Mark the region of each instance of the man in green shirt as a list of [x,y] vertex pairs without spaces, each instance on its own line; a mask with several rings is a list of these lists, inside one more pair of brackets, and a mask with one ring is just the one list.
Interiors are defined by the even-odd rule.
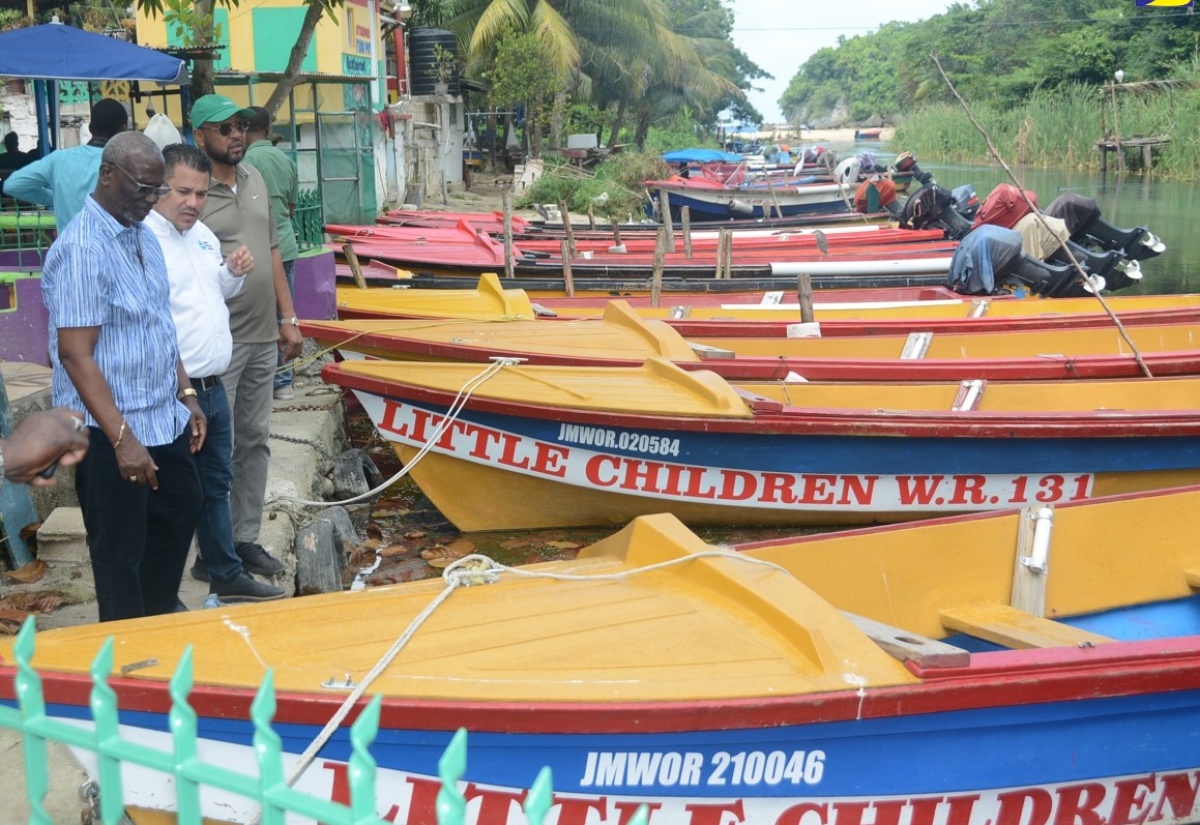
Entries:
[[[285,271],[289,292],[294,295],[294,264],[298,254],[298,245],[291,219],[298,199],[298,169],[293,160],[270,141],[271,119],[266,109],[256,106],[248,108],[253,114],[247,118],[246,148],[243,162],[254,167],[260,172],[269,192],[272,212],[279,240],[279,252]],[[274,397],[278,400],[290,400],[294,398],[291,368],[276,374],[274,381]]]

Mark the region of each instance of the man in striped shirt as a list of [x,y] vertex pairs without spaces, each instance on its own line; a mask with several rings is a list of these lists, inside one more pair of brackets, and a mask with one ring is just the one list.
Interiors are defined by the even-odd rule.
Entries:
[[140,132],[124,132],[110,139],[103,151],[97,185],[80,212],[49,249],[42,275],[43,298],[48,310],[54,403],[85,413],[90,449],[76,470],[76,487],[88,537],[101,621],[175,612],[179,587],[201,503],[201,491],[192,455],[204,445],[207,423],[180,360],[170,308],[167,270],[159,243],[141,224],[164,191],[164,162],[158,147]]

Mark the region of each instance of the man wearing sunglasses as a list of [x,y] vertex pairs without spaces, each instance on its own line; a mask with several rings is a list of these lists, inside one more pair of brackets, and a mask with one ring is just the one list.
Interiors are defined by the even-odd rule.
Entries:
[[165,192],[163,156],[156,145],[140,132],[124,132],[113,137],[103,149],[95,191],[48,251],[41,281],[44,302],[49,310],[53,397],[57,405],[83,412],[90,446],[76,471],[76,488],[87,533],[101,622],[174,612],[179,587],[201,505],[201,490],[192,455],[200,451],[207,436],[207,422],[181,361],[170,309],[167,269],[159,242],[141,223]]
[[273,402],[273,383],[279,351],[289,361],[299,354],[302,341],[279,250],[279,240],[271,209],[269,192],[259,171],[241,162],[245,154],[247,119],[255,114],[222,95],[210,94],[196,99],[190,114],[196,145],[212,160],[208,199],[200,218],[218,238],[225,256],[244,244],[249,248],[254,265],[246,275],[243,289],[228,301],[233,348],[229,369],[222,377],[231,410],[234,432],[231,494],[234,548],[246,571],[269,577],[281,573],[285,566],[258,543],[269,464],[269,428]]

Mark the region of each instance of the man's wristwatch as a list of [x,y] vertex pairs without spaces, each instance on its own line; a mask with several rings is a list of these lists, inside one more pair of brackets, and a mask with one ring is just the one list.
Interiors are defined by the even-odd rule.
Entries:
[[197,390],[190,386],[182,389],[177,393],[177,399],[181,401],[188,397],[198,397],[198,393]]
[[289,324],[295,326],[299,326],[300,321],[298,317],[293,316],[289,318],[282,318],[280,321],[281,324]]

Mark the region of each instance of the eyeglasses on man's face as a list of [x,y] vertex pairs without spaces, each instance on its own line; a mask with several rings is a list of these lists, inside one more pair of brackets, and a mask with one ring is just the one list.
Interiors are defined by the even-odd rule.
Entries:
[[131,182],[136,186],[136,195],[143,198],[152,196],[156,200],[162,198],[171,192],[171,187],[163,185],[153,185],[142,182],[121,166],[115,163],[109,164],[119,170]]
[[203,128],[211,129],[216,131],[223,137],[227,137],[235,130],[240,133],[244,133],[248,130],[250,125],[248,121],[244,120],[229,121],[219,124],[205,124]]

